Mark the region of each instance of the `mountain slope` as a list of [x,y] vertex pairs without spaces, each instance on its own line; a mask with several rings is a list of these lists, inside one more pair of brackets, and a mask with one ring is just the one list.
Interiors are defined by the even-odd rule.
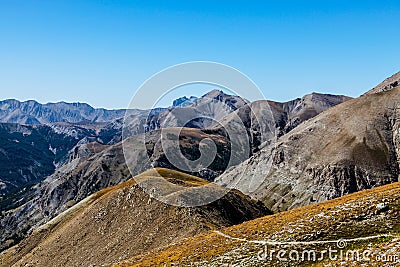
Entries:
[[[33,186],[28,190],[21,192],[12,204],[12,209],[8,208],[4,210],[0,213],[0,250],[3,250],[9,246],[18,242],[29,232],[71,207],[91,194],[107,187],[116,185],[129,179],[130,175],[125,163],[121,147],[108,146],[102,148],[102,151],[97,153],[97,149],[83,153],[80,145],[68,163],[60,168],[54,173],[39,183]],[[138,173],[145,170],[139,168]]]
[[[261,100],[253,102],[238,109],[234,112],[228,115],[219,123],[209,128],[222,131],[222,128],[229,132],[237,132],[237,136],[242,137],[241,143],[245,146],[246,142],[250,142],[252,152],[257,151],[262,144],[268,142],[289,132],[303,122],[310,119],[328,109],[351,99],[351,97],[335,95],[312,93],[288,102],[277,102],[265,100]],[[247,133],[247,137],[242,133],[236,131],[243,129],[240,125],[244,125]]]
[[[270,212],[261,204],[253,201],[241,193],[232,191],[221,199],[209,205],[193,208],[185,208],[170,206],[150,198],[132,179],[119,185],[105,189],[89,197],[36,230],[18,245],[0,255],[1,266],[7,266],[11,264],[15,266],[24,266],[29,263],[38,266],[82,266],[110,264],[153,249],[211,229],[217,229],[265,215]],[[158,179],[158,173],[171,182],[180,184],[188,187],[205,185],[207,182],[199,178],[166,169],[157,169],[157,174],[155,170],[148,171],[135,178],[142,182],[148,179]]]
[[[158,266],[162,265],[171,266],[178,264],[180,266],[219,266],[223,265],[240,266],[315,266],[318,262],[318,266],[394,266],[392,262],[378,262],[374,261],[377,255],[394,255],[400,252],[398,244],[400,236],[400,183],[392,184],[356,193],[336,199],[268,216],[217,231],[210,231],[146,253],[114,266]],[[327,252],[321,260],[309,260],[306,255],[305,261],[301,261],[302,251],[316,251],[317,258],[321,258],[322,251],[330,248],[337,251],[332,255],[339,259],[340,248],[345,253],[357,249],[361,255],[365,249],[371,250],[370,262],[352,260],[341,262],[334,260],[330,261]],[[289,260],[289,253],[293,249],[301,260]],[[282,249],[287,251],[279,257],[287,259],[279,261],[277,252]],[[273,258],[268,258],[272,250]],[[382,235],[383,237],[372,237]]]
[[[346,102],[336,106],[303,123],[287,134],[281,137],[275,146],[267,146],[248,160],[237,166],[220,178],[222,183],[243,175],[249,180],[254,179],[263,179],[263,183],[252,195],[263,200],[266,205],[276,211],[285,210],[341,196],[350,193],[398,181],[399,175],[400,141],[399,119],[400,87],[382,93],[367,95]],[[272,162],[272,167],[270,171],[266,169],[267,162]]]
[[274,103],[281,107],[286,114],[287,120],[283,129],[285,134],[286,133],[298,126],[302,122],[312,118],[317,115],[330,108],[347,101],[353,98],[347,96],[339,95],[322,94],[313,92],[315,93],[308,94],[300,98],[290,101],[282,103]]

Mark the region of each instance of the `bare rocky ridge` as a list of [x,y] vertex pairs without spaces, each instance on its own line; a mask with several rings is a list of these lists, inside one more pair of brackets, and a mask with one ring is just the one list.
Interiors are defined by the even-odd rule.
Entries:
[[[252,152],[257,151],[261,145],[267,142],[274,142],[276,137],[279,137],[289,132],[303,122],[310,119],[328,109],[351,99],[351,97],[325,94],[312,93],[288,102],[283,103],[265,100],[261,100],[253,102],[240,108],[231,114],[227,115],[220,123],[212,126],[211,129],[217,129],[225,128],[229,132],[235,132],[243,130],[240,125],[244,126],[247,133],[247,138],[243,138],[241,142],[243,146],[250,144]],[[238,132],[237,136],[243,136],[243,132]]]
[[[191,208],[184,208],[167,205],[151,198],[136,184],[134,180],[130,180],[117,186],[102,190],[84,200],[46,224],[36,229],[24,240],[18,245],[0,255],[1,266],[24,266],[28,265],[43,266],[81,266],[108,265],[131,257],[155,248],[160,247],[211,229],[217,229],[236,224],[271,213],[261,203],[257,203],[239,192],[232,191],[221,199],[206,206]],[[166,169],[156,169],[158,173],[168,180],[189,186],[199,186],[208,183],[202,179]],[[137,179],[144,180],[157,178],[152,169],[140,175]]]
[[[399,160],[400,156],[399,135],[399,119],[400,87],[383,93],[367,95],[344,103],[334,107],[303,123],[287,134],[282,136],[275,145],[266,147],[246,161],[233,168],[219,178],[222,183],[243,175],[249,179],[261,179],[265,181],[255,192],[244,192],[263,200],[267,206],[275,211],[281,211],[318,202],[389,183],[397,182],[399,178]],[[269,171],[266,167],[268,161],[273,165]]]
[[387,91],[392,89],[398,86],[400,86],[400,72],[397,72],[397,73],[386,79],[381,83],[366,93],[367,94],[372,94]]
[[247,104],[248,102],[240,97],[226,94],[222,91],[217,90],[213,90],[208,93],[186,105],[182,106],[175,106],[162,110],[159,112],[152,112],[148,111],[140,116],[138,116],[130,110],[127,111],[125,123],[127,123],[125,130],[128,136],[132,136],[138,134],[143,133],[162,128],[177,127],[182,127],[204,129],[210,126],[214,121],[218,121],[237,109]]
[[247,101],[237,96],[228,95],[221,91],[217,90],[213,90],[199,98],[191,97],[190,99],[183,97],[174,101],[174,106],[167,108],[155,108],[151,110],[129,110],[124,118],[120,118],[107,123],[100,128],[98,135],[104,143],[111,144],[115,144],[122,141],[122,134],[124,126],[124,122],[127,124],[125,129],[128,137],[149,132],[163,128],[174,127],[182,127],[204,129],[214,122],[208,118],[221,119],[228,114],[245,105]]
[[282,134],[288,133],[291,130],[298,126],[302,122],[310,119],[328,109],[351,99],[353,98],[341,95],[320,94],[315,92],[289,102],[281,103],[274,102],[275,106],[281,107],[285,114],[287,121],[283,121],[284,125]]
[[[234,131],[238,123],[245,125],[249,136],[242,141],[242,146],[250,146],[256,148],[261,141],[259,137],[261,133],[270,132],[270,124],[273,123],[273,131],[277,127],[279,136],[286,133],[304,121],[311,118],[327,109],[350,99],[349,97],[314,93],[288,102],[282,103],[270,101],[258,101],[251,103],[237,96],[228,95],[221,91],[217,90],[213,90],[199,98],[193,99],[183,106],[178,105],[165,109],[157,109],[145,112],[128,111],[127,116],[130,127],[126,126],[126,135],[131,136],[148,132],[162,128],[177,127],[181,127],[216,130],[221,134],[227,135],[220,130],[221,126],[229,128],[231,123]],[[106,124],[101,130],[99,134],[101,139],[110,144],[115,144],[122,140],[123,118]],[[265,118],[270,115],[269,109],[274,114],[273,118]],[[262,119],[257,121],[255,114]],[[273,135],[263,139],[271,139]],[[268,131],[264,130],[268,127]]]

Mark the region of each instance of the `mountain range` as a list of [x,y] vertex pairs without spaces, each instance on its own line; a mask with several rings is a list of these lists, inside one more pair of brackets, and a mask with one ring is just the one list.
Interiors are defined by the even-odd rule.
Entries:
[[[2,148],[1,160],[4,169],[0,181],[1,185],[0,194],[17,190],[36,182],[53,173],[56,168],[68,161],[76,146],[80,146],[92,142],[96,142],[106,145],[111,145],[122,141],[122,134],[124,110],[108,111],[100,109],[94,109],[88,105],[77,103],[70,104],[60,103],[42,105],[33,101],[21,102],[14,100],[0,102],[3,117],[1,137],[3,142],[7,142]],[[213,125],[213,121],[201,118],[206,115],[223,121],[224,116],[235,111],[247,125],[253,118],[243,116],[242,114],[248,114],[246,102],[239,97],[228,95],[218,90],[214,90],[195,101],[192,105],[180,106],[168,109],[140,110],[130,110],[129,115],[134,117],[131,123],[132,135],[142,134],[173,126],[183,126],[191,128],[204,129]],[[334,105],[350,99],[345,97],[317,94],[316,93],[285,103],[273,103],[279,108],[276,112],[280,131],[287,131],[302,121],[307,119]],[[22,166],[14,168],[11,173],[6,174],[11,155],[18,156],[22,144],[29,153],[37,156],[21,157],[16,161]],[[25,120],[11,126],[17,120],[13,115],[17,110],[26,112],[30,116],[35,116],[35,121],[46,121],[39,125],[24,124]],[[199,176],[206,178],[215,178],[221,171],[212,169]],[[214,101],[218,99],[226,103],[225,110],[213,109]],[[186,123],[188,115],[198,119]],[[37,147],[48,155],[44,157],[37,151]],[[259,141],[252,135],[252,146]],[[101,117],[92,117],[100,113],[109,115]],[[17,135],[20,137],[13,139],[11,135]],[[209,133],[219,132],[217,128]],[[167,168],[168,164],[159,163]],[[31,145],[25,145],[28,139]],[[253,128],[249,135],[255,133]],[[110,121],[103,121],[108,117]],[[228,115],[225,121],[230,120]],[[70,115],[64,117],[64,113]],[[41,171],[35,171],[35,167]],[[290,115],[292,117],[288,123]]]
[[68,103],[64,102],[41,104],[32,100],[22,102],[12,99],[0,101],[0,122],[7,123],[15,123],[32,125],[39,124],[50,124],[58,122],[78,123],[85,122],[108,122],[124,116],[126,110],[116,110],[96,109],[85,103]]
[[[85,104],[56,103],[42,105],[32,101],[22,102],[11,100],[0,102],[1,138],[0,155],[3,163],[0,167],[1,202],[0,231],[1,248],[0,260],[1,266],[52,266],[136,265],[151,266],[163,264],[194,264],[215,266],[218,262],[251,266],[266,265],[256,261],[257,242],[246,242],[278,236],[285,241],[305,241],[335,238],[361,238],[368,235],[389,234],[395,239],[385,239],[384,245],[393,247],[399,231],[398,190],[400,150],[399,120],[400,77],[398,72],[359,98],[315,93],[283,103],[266,100],[251,102],[215,89],[201,97],[183,97],[175,101],[171,107],[151,110],[114,110],[94,109]],[[184,208],[166,205],[146,195],[136,181],[157,181],[156,171],[170,182],[170,186],[181,185],[191,188],[215,182],[220,185],[234,184],[238,178],[242,183],[221,199],[208,205],[194,208]],[[170,162],[161,144],[161,132],[173,133],[176,126],[183,127],[179,134],[179,147],[185,157],[195,161],[200,155],[200,145],[206,150],[208,145],[200,142],[205,139],[212,140],[216,148],[216,157],[210,165],[199,170],[185,173]],[[231,152],[236,144],[244,151],[247,146],[246,155],[226,170]],[[128,169],[123,152],[123,145],[130,147],[138,164]],[[128,136],[123,136],[125,112],[129,119]],[[263,182],[256,189],[249,186],[255,179]],[[240,137],[235,145],[228,132]],[[238,125],[245,125],[245,133],[238,131]],[[283,230],[289,228],[293,229],[290,236]],[[183,198],[180,194],[169,197]],[[224,105],[215,108],[220,101]],[[139,144],[145,140],[145,148]],[[359,249],[365,244],[357,243]],[[217,118],[212,120],[203,117]]]

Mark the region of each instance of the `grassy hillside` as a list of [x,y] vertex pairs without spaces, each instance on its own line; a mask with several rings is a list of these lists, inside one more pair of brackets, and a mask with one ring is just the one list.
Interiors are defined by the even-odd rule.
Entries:
[[[311,266],[315,265],[348,266],[354,261],[335,260],[331,261],[326,257],[320,261],[291,261],[283,262],[276,259],[259,260],[257,254],[266,249],[279,251],[281,249],[301,251],[308,249],[322,251],[331,247],[337,249],[336,241],[342,239],[341,243],[347,243],[342,252],[356,250],[361,253],[367,248],[372,251],[371,262],[359,262],[355,265],[367,264],[363,266],[382,266],[383,262],[377,262],[376,257],[385,253],[400,253],[400,248],[398,241],[400,237],[400,183],[392,184],[353,194],[333,200],[261,218],[218,231],[210,231],[130,259],[115,266],[152,266],[176,264],[183,266],[218,266],[224,264],[229,265],[252,266]],[[279,244],[279,242],[294,242],[287,244]],[[301,245],[296,242],[309,242]]]
[[210,230],[215,230],[269,214],[268,210],[261,204],[238,192],[232,191],[221,199],[206,206],[190,208],[178,207],[167,205],[150,197],[137,185],[136,180],[141,182],[151,179],[159,179],[160,175],[171,182],[188,187],[205,185],[209,183],[202,179],[168,169],[153,169],[119,185],[101,190],[85,199],[47,223],[36,229],[17,245],[0,254],[0,266],[24,266],[28,265],[41,266],[81,266],[106,265],[121,261],[156,248],[161,247]]

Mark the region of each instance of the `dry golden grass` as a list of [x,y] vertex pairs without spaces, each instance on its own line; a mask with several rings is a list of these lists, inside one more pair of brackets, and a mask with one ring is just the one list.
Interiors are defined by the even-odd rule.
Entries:
[[[263,240],[267,239],[276,233],[280,233],[279,240],[307,241],[311,240],[305,236],[303,231],[296,229],[291,233],[285,233],[281,231],[289,226],[296,227],[296,225],[302,224],[304,229],[311,228],[322,231],[325,229],[337,229],[336,232],[319,237],[319,240],[329,240],[333,238],[352,238],[366,236],[374,234],[384,233],[387,229],[374,226],[368,227],[355,227],[354,229],[346,227],[338,228],[340,223],[355,219],[353,217],[366,212],[371,209],[375,208],[376,203],[386,201],[394,210],[394,216],[398,219],[400,193],[400,182],[360,192],[325,202],[304,207],[257,219],[224,229],[223,233],[236,238],[244,238],[247,240]],[[178,243],[167,246],[133,258],[128,261],[122,262],[115,266],[157,266],[164,265],[168,266],[172,263],[180,263],[184,265],[194,262],[205,262],[239,247],[242,241],[235,240],[226,238],[216,233],[217,232],[210,232],[186,239]],[[329,214],[333,213],[337,216],[330,220],[318,219],[317,214]],[[398,220],[393,222],[394,227],[392,232],[397,233],[400,227]],[[342,211],[340,207],[353,207],[348,210]],[[310,218],[315,218],[310,223]]]

